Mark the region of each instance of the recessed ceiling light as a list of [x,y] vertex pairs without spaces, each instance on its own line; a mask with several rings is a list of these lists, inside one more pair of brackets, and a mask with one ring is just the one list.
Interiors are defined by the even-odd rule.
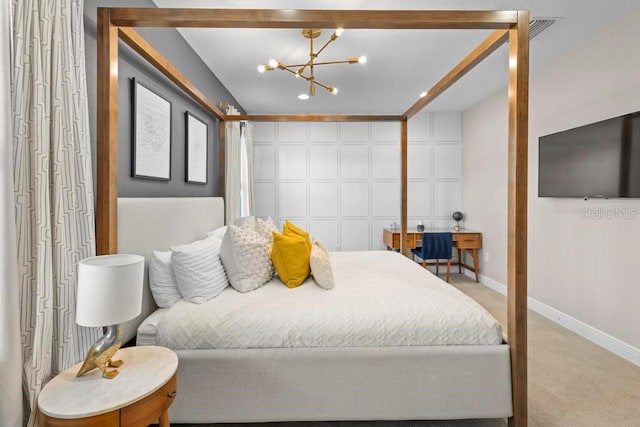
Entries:
[[309,95],[305,93],[300,93],[302,94],[298,95],[298,99],[303,100],[307,100],[309,99]]

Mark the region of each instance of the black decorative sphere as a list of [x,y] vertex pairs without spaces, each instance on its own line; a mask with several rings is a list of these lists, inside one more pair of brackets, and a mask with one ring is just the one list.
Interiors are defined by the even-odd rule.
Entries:
[[453,213],[452,218],[456,221],[461,221],[464,217],[463,213],[457,211]]

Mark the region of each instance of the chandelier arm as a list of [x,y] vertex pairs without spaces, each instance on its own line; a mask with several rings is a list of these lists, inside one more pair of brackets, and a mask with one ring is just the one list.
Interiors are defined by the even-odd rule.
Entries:
[[313,78],[313,83],[317,85],[322,87],[328,91],[332,91],[334,88],[323,84],[314,79]]
[[[297,72],[290,68],[290,66],[284,64],[280,64],[280,65],[278,68],[284,71],[287,71],[297,76],[298,74]],[[301,75],[300,75],[300,77],[305,77]]]
[[300,64],[301,67],[298,71],[298,73],[302,74],[308,66],[318,65],[314,62],[314,58],[317,58],[322,51],[332,42],[337,39],[337,37],[334,32],[327,42],[315,53],[313,51],[313,38],[310,38],[310,60],[305,64]]
[[[357,58],[354,58],[350,59],[336,61],[316,62],[313,63],[314,66],[324,65],[341,64],[353,64],[358,63],[358,59]],[[308,64],[293,64],[289,65],[285,66],[288,67],[294,68],[299,67],[308,66]]]
[[335,32],[328,41],[315,53],[316,58],[330,43],[331,43],[338,37],[333,37],[335,36]]

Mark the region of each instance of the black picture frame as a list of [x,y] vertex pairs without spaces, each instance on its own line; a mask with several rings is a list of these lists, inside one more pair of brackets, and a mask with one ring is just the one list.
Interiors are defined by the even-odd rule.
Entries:
[[131,177],[167,181],[171,181],[171,127],[172,105],[170,101],[159,95],[135,78],[131,78],[132,94],[132,148]]
[[207,184],[208,180],[208,124],[188,111],[185,111],[185,182],[195,184]]

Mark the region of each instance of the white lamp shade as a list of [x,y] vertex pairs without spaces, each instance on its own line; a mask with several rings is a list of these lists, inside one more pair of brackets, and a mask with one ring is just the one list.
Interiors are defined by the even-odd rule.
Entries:
[[76,323],[83,326],[92,327],[99,327],[119,324],[134,318],[141,313],[143,286],[144,264],[144,257],[137,255],[120,254],[91,257],[79,262],[76,314]]

